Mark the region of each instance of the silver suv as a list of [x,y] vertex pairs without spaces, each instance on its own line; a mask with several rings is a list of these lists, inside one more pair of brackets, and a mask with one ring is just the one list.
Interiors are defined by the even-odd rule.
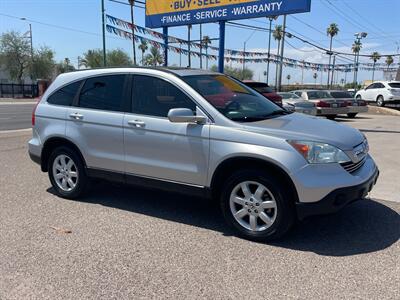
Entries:
[[266,240],[281,237],[296,221],[311,215],[335,212],[349,203],[365,197],[375,184],[379,174],[377,167],[369,154],[367,139],[358,130],[324,119],[286,111],[266,99],[262,95],[234,79],[218,73],[186,69],[121,68],[81,71],[60,75],[47,90],[32,115],[33,136],[29,143],[29,153],[32,160],[40,165],[43,172],[47,172],[55,192],[64,198],[77,198],[83,195],[91,178],[98,178],[216,199],[220,202],[224,218],[240,235],[253,240]]

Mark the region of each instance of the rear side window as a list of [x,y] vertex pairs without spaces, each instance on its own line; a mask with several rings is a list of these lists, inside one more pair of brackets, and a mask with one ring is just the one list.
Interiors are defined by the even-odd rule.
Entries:
[[175,86],[164,80],[155,77],[136,75],[134,78],[134,83],[132,95],[132,107],[133,113],[162,117],[167,117],[169,110],[175,108],[188,108],[195,112],[196,108],[196,104],[185,94]]
[[392,88],[400,88],[400,82],[395,82],[397,83],[389,83],[388,85]]
[[104,110],[111,111],[123,111],[123,102],[124,86],[126,75],[109,75],[105,76],[91,78],[87,79],[81,91],[79,99],[79,106],[83,108],[87,108]]
[[71,106],[73,102],[73,100],[82,82],[83,81],[79,81],[68,85],[60,89],[51,95],[46,101],[50,104],[66,106]]
[[353,98],[351,94],[347,92],[341,91],[337,91],[339,92],[330,92],[331,96],[334,98]]

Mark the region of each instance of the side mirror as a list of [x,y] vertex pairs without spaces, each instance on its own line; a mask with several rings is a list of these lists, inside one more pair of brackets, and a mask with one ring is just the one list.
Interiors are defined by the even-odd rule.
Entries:
[[198,116],[194,115],[193,111],[189,109],[185,108],[173,108],[175,109],[170,109],[168,113],[168,118],[170,122],[177,123],[190,123],[205,124],[207,120],[207,118],[203,116]]

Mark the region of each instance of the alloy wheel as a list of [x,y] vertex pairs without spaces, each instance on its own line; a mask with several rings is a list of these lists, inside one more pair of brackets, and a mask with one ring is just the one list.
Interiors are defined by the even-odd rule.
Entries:
[[62,191],[67,192],[71,192],[77,186],[79,177],[78,170],[76,166],[74,161],[68,156],[64,154],[60,154],[54,159],[53,166],[53,176],[55,181],[57,185]]

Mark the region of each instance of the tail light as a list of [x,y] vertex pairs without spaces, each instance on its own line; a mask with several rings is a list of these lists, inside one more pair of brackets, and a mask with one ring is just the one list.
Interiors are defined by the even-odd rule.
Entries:
[[32,112],[32,127],[35,126],[35,114],[37,107],[40,102],[40,98],[35,105]]
[[323,101],[321,101],[321,100],[317,102],[316,105],[318,107],[331,107],[331,104],[327,102]]

